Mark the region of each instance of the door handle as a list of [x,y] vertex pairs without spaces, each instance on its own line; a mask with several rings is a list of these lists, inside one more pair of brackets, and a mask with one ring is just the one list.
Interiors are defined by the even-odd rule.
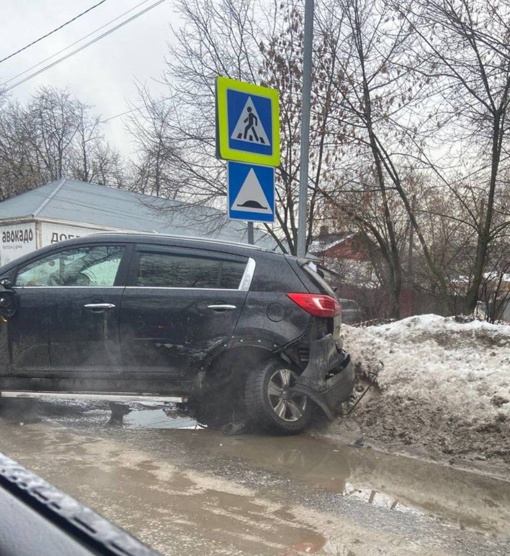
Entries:
[[92,303],[90,304],[86,304],[85,303],[84,308],[93,310],[94,311],[99,311],[110,310],[115,308],[115,305],[110,303]]
[[212,305],[208,305],[207,308],[216,311],[220,312],[224,311],[235,310],[237,307],[235,305],[223,304],[214,304]]

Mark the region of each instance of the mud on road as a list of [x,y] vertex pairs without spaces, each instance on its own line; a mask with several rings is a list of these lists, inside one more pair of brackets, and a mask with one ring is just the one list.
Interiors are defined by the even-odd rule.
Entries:
[[109,412],[99,406],[68,406],[57,404],[51,408],[8,412],[0,416],[0,450],[167,555],[201,554],[294,556],[300,554],[362,555],[383,554],[438,554],[507,555],[510,541],[510,483],[493,478],[419,460],[393,456],[364,447],[354,447],[308,435],[285,438],[245,435],[229,437],[196,426],[194,421],[166,406],[137,407],[126,416],[123,427],[108,427]]

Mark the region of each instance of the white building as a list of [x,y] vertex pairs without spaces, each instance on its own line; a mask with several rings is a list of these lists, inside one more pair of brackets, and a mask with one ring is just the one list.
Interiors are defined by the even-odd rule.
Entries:
[[[208,207],[198,207],[180,202],[63,178],[0,203],[0,265],[41,247],[64,240],[102,231],[136,231],[160,233],[183,236],[207,237],[247,243],[247,223],[230,221],[222,211]],[[275,248],[275,242],[265,233],[255,229],[255,242],[269,248]]]

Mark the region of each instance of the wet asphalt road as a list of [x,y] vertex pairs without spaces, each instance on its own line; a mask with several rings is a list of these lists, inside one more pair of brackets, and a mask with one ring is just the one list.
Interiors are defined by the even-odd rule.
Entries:
[[196,427],[196,422],[156,406],[149,408],[139,406],[126,417],[124,427],[108,427],[109,411],[82,406],[78,409],[65,405],[39,406],[38,411],[19,409],[25,402],[18,401],[6,411],[0,411],[0,450],[166,555],[265,555],[290,556],[301,554],[364,555],[381,554],[448,555],[510,555],[510,483],[412,459],[387,455],[365,448],[354,448],[304,435],[286,438],[265,437],[252,434],[228,437],[217,432]]

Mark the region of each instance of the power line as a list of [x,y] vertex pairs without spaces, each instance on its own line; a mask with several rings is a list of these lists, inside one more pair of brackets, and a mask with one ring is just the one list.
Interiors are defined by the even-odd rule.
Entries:
[[77,44],[85,40],[89,37],[113,23],[144,4],[145,4],[150,0],[143,0],[143,1],[108,22],[100,27],[91,32],[52,55],[48,57],[20,73],[3,82],[3,85],[6,85],[45,63],[46,62],[54,58],[60,54],[68,50]]
[[[141,107],[135,107],[131,109],[115,115],[101,121],[99,122],[103,124],[120,117],[131,113],[137,111],[141,111],[145,108],[143,106]],[[156,106],[164,102],[170,100],[167,98],[163,98],[158,101],[154,103],[153,102],[153,106]]]
[[99,6],[107,0],[101,0],[100,2],[94,5],[63,24],[44,35],[20,49],[6,57],[0,60],[0,63],[2,63],[27,49],[60,30],[71,23],[75,21],[81,17]]
[[113,23],[142,5],[147,3],[150,0],[144,0],[132,8],[121,14],[100,27],[91,32],[52,55],[46,58],[34,65],[20,73],[3,82],[4,86],[5,85],[15,80],[48,61],[54,58],[60,54],[68,50],[75,45],[83,41],[94,34]]
[[110,34],[154,8],[166,0],[159,0],[152,4],[140,12],[129,18],[128,19],[87,43],[81,47],[60,58],[54,62],[29,75],[24,79],[5,89],[4,93],[9,91],[58,64],[67,59]]
[[134,108],[126,111],[115,115],[108,118],[99,122],[103,124],[122,116],[129,114],[136,111],[140,111],[144,108],[142,107],[136,107]]

